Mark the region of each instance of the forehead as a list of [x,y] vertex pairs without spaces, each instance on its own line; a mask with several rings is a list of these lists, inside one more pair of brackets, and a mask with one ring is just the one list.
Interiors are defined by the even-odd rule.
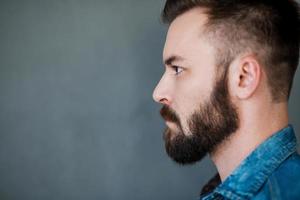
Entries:
[[203,47],[205,42],[203,35],[204,28],[207,21],[207,16],[204,12],[203,8],[195,8],[188,11],[177,17],[170,25],[168,31],[164,49],[163,56],[165,58],[175,55],[185,56],[185,54],[189,54],[192,49],[199,48]]

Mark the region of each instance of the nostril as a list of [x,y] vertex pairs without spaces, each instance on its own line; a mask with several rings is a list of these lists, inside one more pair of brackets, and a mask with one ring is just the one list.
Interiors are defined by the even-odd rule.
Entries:
[[169,105],[169,103],[168,99],[164,98],[163,98],[159,100],[159,103],[166,105],[170,106]]
[[166,100],[167,99],[163,98],[159,100],[160,103],[164,103]]

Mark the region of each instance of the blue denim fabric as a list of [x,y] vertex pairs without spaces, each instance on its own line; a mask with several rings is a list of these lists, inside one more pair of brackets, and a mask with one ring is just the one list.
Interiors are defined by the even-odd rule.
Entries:
[[245,159],[242,162],[225,181],[218,186],[209,194],[200,198],[200,200],[222,199],[239,200],[249,199],[260,200],[272,199],[281,200],[300,200],[300,157],[296,150],[296,139],[293,128],[290,124],[289,126],[277,132],[260,145]]

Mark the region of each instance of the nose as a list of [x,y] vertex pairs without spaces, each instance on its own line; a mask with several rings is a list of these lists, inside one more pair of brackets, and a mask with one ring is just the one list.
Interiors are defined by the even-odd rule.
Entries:
[[153,92],[153,96],[152,94],[154,101],[157,101],[155,102],[159,103],[170,106],[171,102],[170,93],[168,92],[168,88],[166,83],[165,85],[165,81],[163,77],[162,78],[158,84],[157,85]]

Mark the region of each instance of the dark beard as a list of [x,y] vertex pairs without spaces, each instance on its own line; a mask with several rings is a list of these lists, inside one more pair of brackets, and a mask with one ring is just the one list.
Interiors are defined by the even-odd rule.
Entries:
[[160,113],[165,120],[176,123],[180,132],[174,133],[171,129],[167,128],[164,134],[165,145],[167,154],[176,162],[180,164],[192,164],[200,160],[208,153],[213,153],[217,147],[220,144],[233,133],[237,130],[239,121],[237,112],[235,107],[231,101],[229,96],[227,78],[227,74],[225,71],[219,81],[217,81],[213,90],[210,96],[209,102],[206,102],[200,105],[200,109],[194,112],[188,120],[188,127],[192,134],[187,136],[183,133],[183,129],[178,116],[175,111],[174,111],[165,105],[162,108]]

